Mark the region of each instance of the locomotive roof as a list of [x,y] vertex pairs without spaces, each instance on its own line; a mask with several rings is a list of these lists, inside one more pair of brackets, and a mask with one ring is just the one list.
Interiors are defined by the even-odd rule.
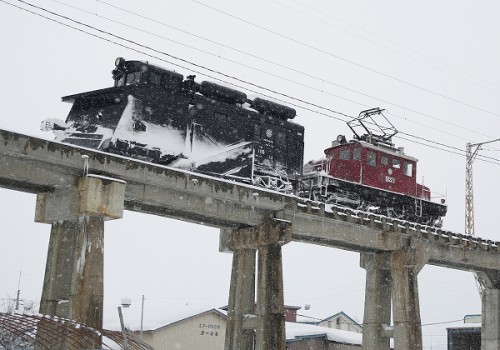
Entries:
[[354,144],[358,144],[362,147],[372,149],[381,153],[387,154],[393,156],[415,162],[418,162],[418,159],[414,157],[406,155],[399,150],[394,148],[383,147],[369,143],[364,141],[356,140],[352,140],[349,142],[335,145],[326,149],[325,150],[325,155],[327,150],[341,147],[350,146]]
[[153,70],[165,72],[175,75],[178,75],[182,77],[184,76],[180,73],[165,68],[160,66],[154,65],[146,61],[132,60],[127,60],[126,59],[125,64],[131,63],[130,64],[136,65],[139,67],[143,65],[145,65],[153,69]]

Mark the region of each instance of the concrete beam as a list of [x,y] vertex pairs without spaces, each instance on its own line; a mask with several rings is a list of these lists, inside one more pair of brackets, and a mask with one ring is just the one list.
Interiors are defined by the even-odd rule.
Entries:
[[104,220],[109,219],[115,219],[121,216],[125,191],[123,182],[95,177],[84,177],[79,180],[75,188],[68,193],[41,195],[37,198],[36,218],[37,222],[51,223],[52,227],[50,238],[40,309],[41,314],[71,319],[98,329],[102,328],[103,302],[103,286]]
[[70,190],[38,195],[37,200],[35,218],[35,222],[47,223],[51,223],[62,220],[70,220],[83,215],[88,215],[94,217],[100,217],[106,220],[118,219],[123,217],[124,202],[125,194],[125,182],[120,180],[97,177],[94,175],[89,175],[79,179],[76,187]]
[[221,228],[238,228],[245,225],[258,226],[269,216],[279,217],[292,223],[293,239],[297,241],[363,252],[400,250],[407,246],[410,239],[419,240],[429,248],[429,264],[471,271],[500,271],[500,243],[487,241],[454,233],[382,218],[376,216],[333,207],[329,210],[319,203],[306,202],[292,196],[282,195],[253,187],[147,163],[141,161],[53,142],[6,131],[0,129],[0,186],[44,195],[71,190],[82,175],[84,164],[83,156],[88,156],[89,173],[121,179],[127,182],[125,197],[125,209],[189,221]]

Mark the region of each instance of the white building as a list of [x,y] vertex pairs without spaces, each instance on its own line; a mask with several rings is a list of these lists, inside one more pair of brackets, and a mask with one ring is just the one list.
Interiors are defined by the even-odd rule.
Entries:
[[[157,350],[177,349],[188,350],[224,350],[227,315],[224,310],[216,309],[211,309],[163,326],[143,332],[143,340]],[[313,348],[317,350],[328,350],[332,349],[343,350],[352,350],[361,348],[362,337],[360,333],[308,324],[292,322],[286,322],[286,328],[287,348],[291,350],[300,350]],[[136,337],[139,332],[133,332]],[[348,321],[352,319],[346,315]]]

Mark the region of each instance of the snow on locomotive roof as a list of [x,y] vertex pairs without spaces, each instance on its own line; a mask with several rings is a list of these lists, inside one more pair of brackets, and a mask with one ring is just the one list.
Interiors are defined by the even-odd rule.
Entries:
[[[293,119],[296,115],[296,110],[288,106],[269,100],[258,97],[248,99],[247,94],[235,88],[229,84],[219,81],[217,83],[205,80],[198,84],[198,91],[205,96],[209,97],[229,103],[237,103],[242,105],[248,102],[252,109],[262,114],[271,116],[286,120]],[[167,72],[175,76],[179,79],[183,78],[182,74],[160,67],[151,64],[147,62],[130,60],[129,62],[119,56],[115,62],[117,69],[123,68],[132,70],[151,68],[158,71]],[[194,74],[186,77],[187,80],[194,80]],[[132,65],[132,68],[127,67]]]

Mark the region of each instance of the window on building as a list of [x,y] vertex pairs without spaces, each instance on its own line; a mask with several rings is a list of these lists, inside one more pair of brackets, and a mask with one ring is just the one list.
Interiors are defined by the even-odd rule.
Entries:
[[404,165],[404,174],[411,177],[413,174],[413,163],[405,162]]
[[348,149],[342,149],[344,150],[340,150],[339,157],[340,160],[350,160],[350,150]]
[[389,160],[387,156],[383,155],[382,155],[380,159],[380,163],[383,165],[387,166],[389,164]]
[[395,168],[400,169],[401,167],[401,161],[398,159],[393,159],[392,162],[392,167]]
[[368,151],[367,154],[367,164],[370,166],[376,166],[376,153],[371,151]]
[[353,159],[356,160],[360,160],[361,158],[361,148],[354,148],[353,153]]

